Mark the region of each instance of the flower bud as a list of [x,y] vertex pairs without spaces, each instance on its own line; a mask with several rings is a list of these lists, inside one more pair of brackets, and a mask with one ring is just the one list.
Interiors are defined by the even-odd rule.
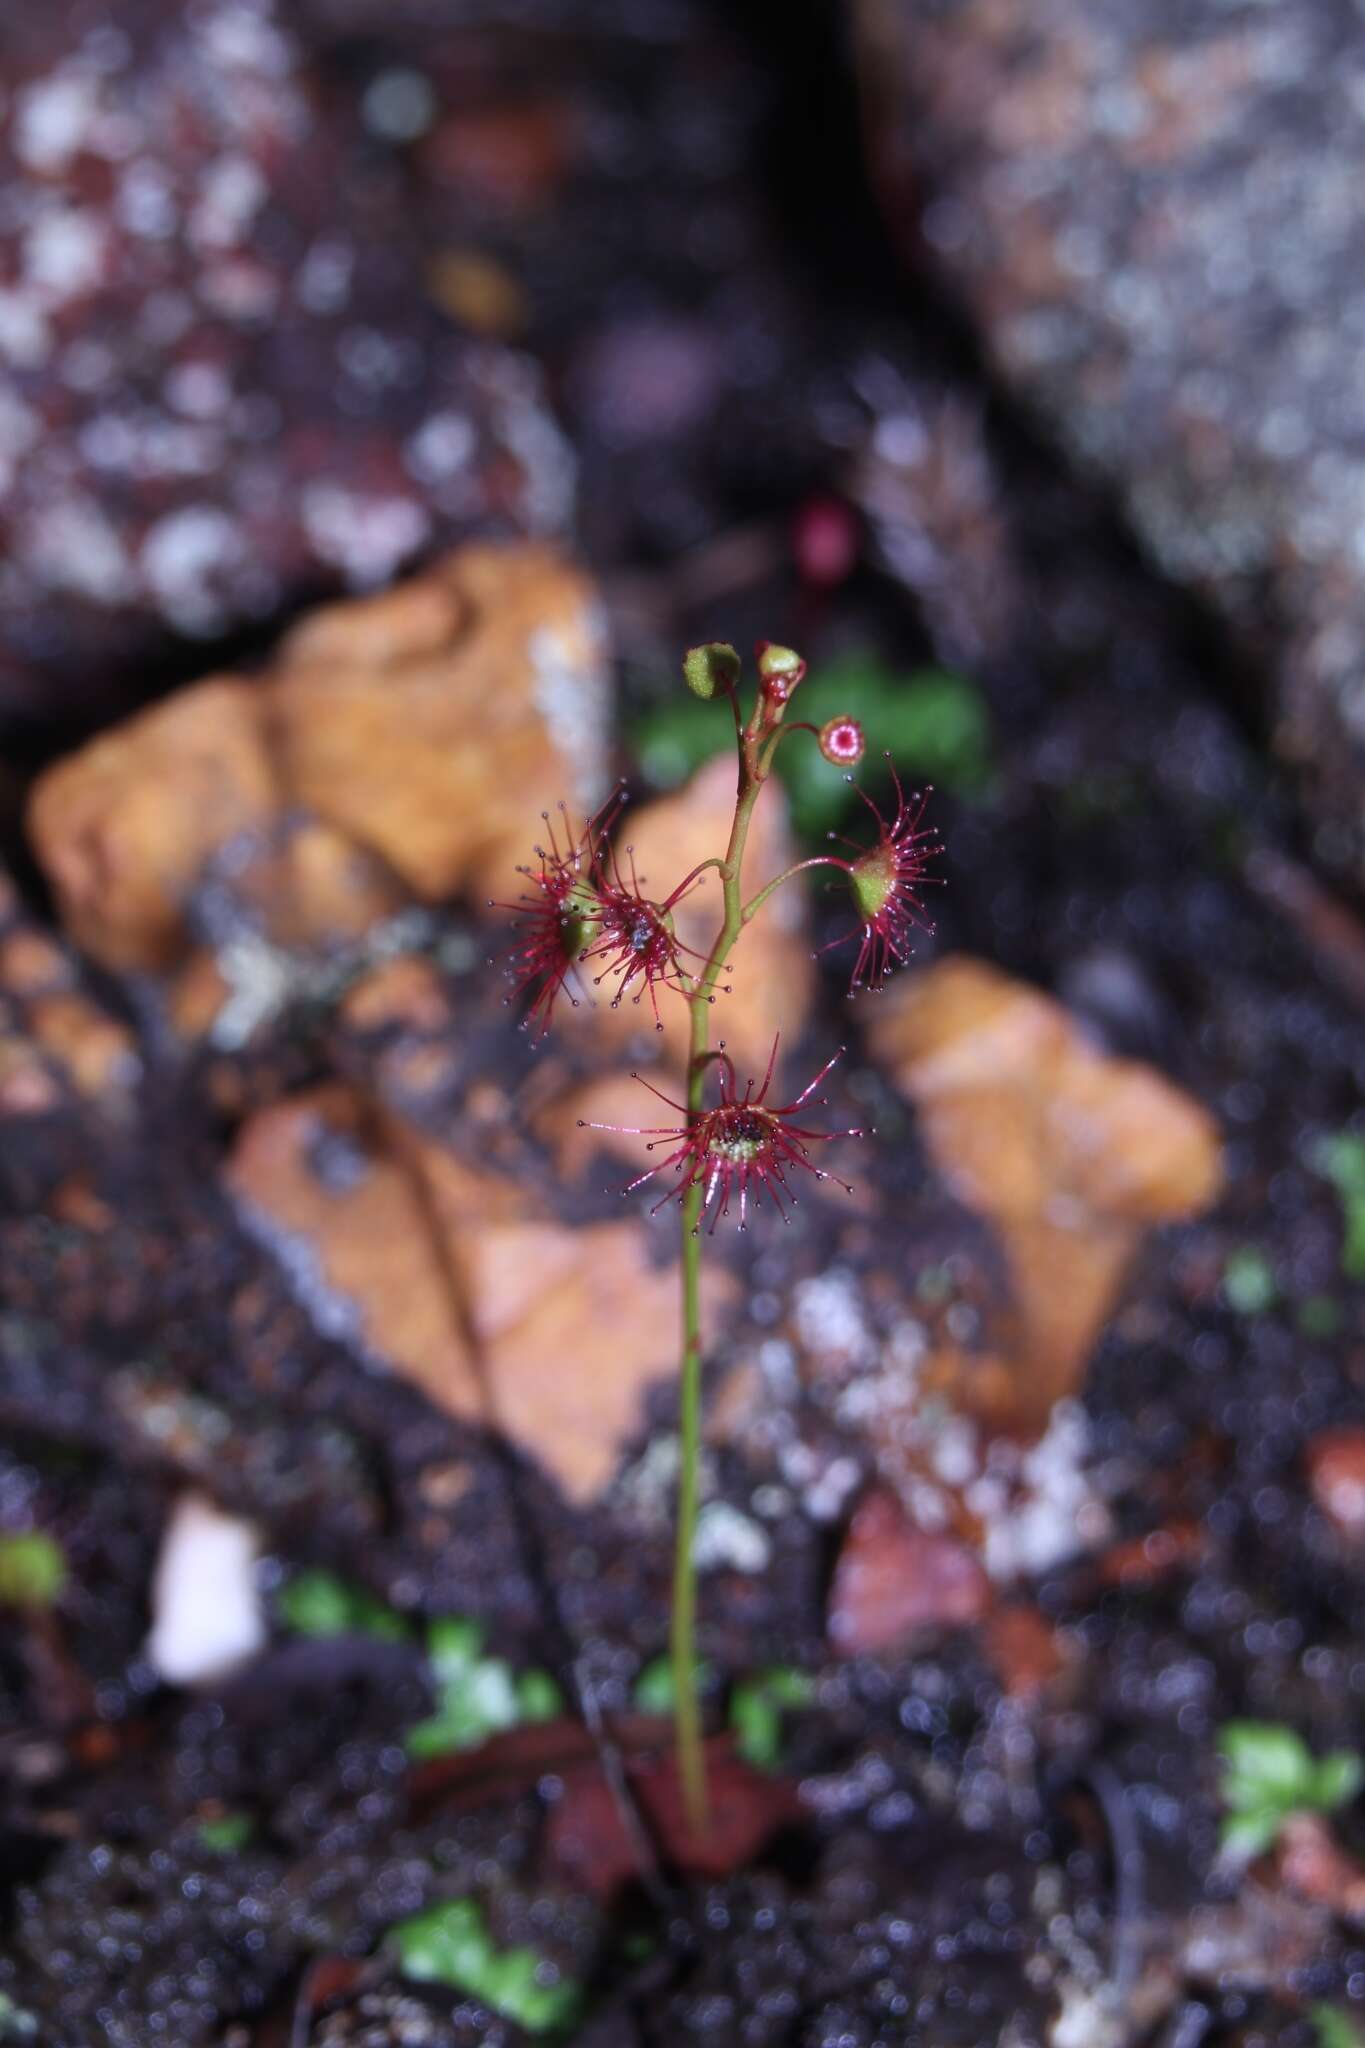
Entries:
[[786,703],[806,673],[807,664],[793,649],[761,640],[757,645],[757,658],[763,696],[772,704],[781,705]]
[[717,696],[732,694],[738,682],[741,668],[740,659],[734,647],[726,643],[707,643],[688,650],[683,659],[683,674],[688,687],[698,698],[708,701]]
[[846,714],[828,720],[819,733],[819,748],[825,759],[837,766],[850,767],[856,765],[864,753],[865,741],[863,730],[859,722]]

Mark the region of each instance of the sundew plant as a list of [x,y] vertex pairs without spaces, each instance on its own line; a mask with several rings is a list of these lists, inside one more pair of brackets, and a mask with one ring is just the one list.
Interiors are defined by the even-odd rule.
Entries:
[[[895,803],[887,815],[860,789],[872,825],[866,845],[832,839],[830,851],[801,860],[750,895],[743,875],[749,830],[780,748],[799,738],[852,775],[866,748],[860,724],[840,715],[818,727],[789,716],[807,665],[793,649],[761,641],[757,650],[758,683],[747,717],[741,699],[741,662],[733,646],[715,642],[689,650],[682,669],[690,691],[732,718],[738,767],[729,842],[658,897],[645,895],[629,847],[619,852],[611,837],[624,798],[620,790],[576,833],[564,810],[522,872],[529,886],[515,906],[519,934],[507,958],[514,999],[528,998],[526,1024],[542,1039],[561,998],[574,1004],[600,989],[614,1005],[647,1003],[660,1030],[660,1002],[682,1001],[690,1014],[689,1051],[682,1101],[642,1083],[659,1102],[650,1125],[626,1127],[659,1156],[624,1192],[652,1183],[662,1188],[651,1214],[676,1206],[682,1249],[680,1463],[670,1647],[679,1770],[690,1824],[700,1833],[707,1823],[706,1781],[696,1674],[694,1542],[698,1508],[701,1390],[700,1277],[705,1238],[728,1218],[745,1230],[750,1212],[766,1202],[786,1220],[802,1175],[847,1186],[820,1163],[822,1146],[867,1131],[813,1129],[804,1119],[827,1102],[815,1093],[839,1057],[838,1053],[790,1100],[776,1100],[777,1038],[763,1074],[741,1079],[722,1043],[711,1044],[713,1009],[742,968],[742,934],[776,892],[810,870],[831,869],[849,892],[854,922],[832,945],[856,945],[850,992],[875,988],[910,955],[915,930],[931,930],[921,895],[939,846],[937,831],[922,824],[928,792],[906,795],[892,766]],[[711,869],[722,889],[721,923],[705,953],[682,944],[673,913]]]

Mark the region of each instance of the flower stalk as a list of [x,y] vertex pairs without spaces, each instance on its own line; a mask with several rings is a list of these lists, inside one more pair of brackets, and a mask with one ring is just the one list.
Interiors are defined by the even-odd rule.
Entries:
[[[678,1490],[670,1632],[677,1760],[685,1811],[693,1834],[703,1837],[710,1827],[702,1720],[697,1682],[695,1546],[699,1511],[702,1401],[701,1265],[705,1217],[712,1234],[738,1194],[739,1228],[747,1227],[749,1205],[766,1197],[786,1221],[796,1196],[787,1175],[796,1169],[847,1186],[814,1162],[812,1147],[863,1131],[817,1131],[792,1120],[833,1064],[832,1059],[791,1102],[769,1102],[778,1041],[760,1085],[750,1080],[741,1093],[730,1055],[710,1042],[712,1009],[741,933],[779,888],[817,866],[837,871],[849,889],[859,922],[846,937],[861,939],[852,987],[873,985],[908,956],[913,929],[930,929],[919,893],[938,835],[922,826],[924,798],[907,798],[896,780],[897,809],[888,821],[864,795],[878,828],[874,846],[800,860],[746,899],[743,876],[749,829],[780,746],[798,732],[813,735],[825,759],[848,769],[862,757],[865,741],[856,720],[842,716],[818,728],[785,717],[807,667],[793,649],[760,642],[757,652],[758,686],[747,721],[739,705],[740,659],[732,647],[718,642],[689,650],[682,665],[686,684],[701,700],[727,699],[733,718],[738,760],[735,805],[726,851],[701,862],[661,901],[647,897],[627,847],[627,870],[605,843],[620,804],[619,793],[575,838],[566,821],[564,846],[551,828],[548,848],[536,848],[538,866],[521,870],[533,888],[515,908],[521,932],[507,957],[515,995],[531,992],[527,1021],[543,1036],[559,992],[575,1005],[586,994],[580,969],[589,966],[592,985],[614,982],[613,1006],[648,996],[658,1030],[660,990],[682,999],[690,1012],[684,1101],[661,1098],[682,1122],[628,1128],[667,1152],[624,1190],[627,1195],[657,1175],[674,1176],[654,1210],[676,1199],[681,1223],[681,1363]],[[721,922],[704,957],[678,940],[672,911],[713,867],[721,885]],[[719,1080],[719,1103],[707,1106],[714,1068]]]

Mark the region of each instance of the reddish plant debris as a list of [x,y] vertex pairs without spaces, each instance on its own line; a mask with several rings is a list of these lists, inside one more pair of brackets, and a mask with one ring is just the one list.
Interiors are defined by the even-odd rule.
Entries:
[[1365,1538],[1365,1428],[1346,1427],[1321,1433],[1309,1443],[1305,1455],[1308,1481],[1314,1500],[1340,1536],[1356,1541]]
[[1096,1562],[1100,1584],[1127,1588],[1154,1585],[1183,1569],[1194,1569],[1207,1552],[1208,1541],[1205,1531],[1196,1523],[1174,1522],[1108,1548]]
[[922,1631],[963,1626],[981,1620],[991,1604],[990,1585],[981,1563],[965,1545],[946,1534],[918,1529],[894,1494],[881,1488],[866,1497],[855,1512],[837,1564],[831,1594],[828,1625],[832,1646],[841,1656],[887,1652],[902,1648]]
[[1282,1825],[1276,1849],[1276,1865],[1283,1883],[1302,1898],[1323,1905],[1357,1925],[1365,1925],[1365,1864],[1343,1850],[1335,1840],[1330,1822],[1319,1814],[1299,1813],[1290,1815]]
[[986,1616],[983,1626],[983,1643],[987,1656],[999,1675],[1004,1691],[1016,1700],[1031,1701],[1048,1690],[1074,1660],[1074,1653],[1037,1607],[1011,1603]]
[[[774,1834],[795,1818],[800,1808],[795,1784],[755,1769],[736,1757],[730,1737],[718,1735],[705,1744],[711,1820],[704,1836],[693,1833],[686,1817],[676,1758],[671,1754],[625,1761],[626,1784],[662,1861],[687,1876],[721,1878],[751,1863]],[[596,1896],[605,1898],[642,1875],[639,1852],[618,1795],[596,1761],[564,1773],[562,1793],[548,1817],[546,1853],[560,1874]]]

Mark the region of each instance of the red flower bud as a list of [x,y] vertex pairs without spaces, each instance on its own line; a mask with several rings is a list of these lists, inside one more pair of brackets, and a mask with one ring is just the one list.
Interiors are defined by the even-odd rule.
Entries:
[[819,733],[820,751],[826,760],[838,766],[849,767],[856,765],[863,755],[865,744],[863,729],[856,720],[846,715],[840,715],[828,721]]
[[792,528],[793,550],[799,574],[806,583],[822,590],[831,590],[845,581],[856,566],[859,550],[859,529],[856,515],[844,500],[819,494],[806,500],[796,514]]
[[807,672],[807,664],[793,649],[766,641],[759,641],[756,648],[757,660],[763,695],[770,703],[781,705],[786,703]]

